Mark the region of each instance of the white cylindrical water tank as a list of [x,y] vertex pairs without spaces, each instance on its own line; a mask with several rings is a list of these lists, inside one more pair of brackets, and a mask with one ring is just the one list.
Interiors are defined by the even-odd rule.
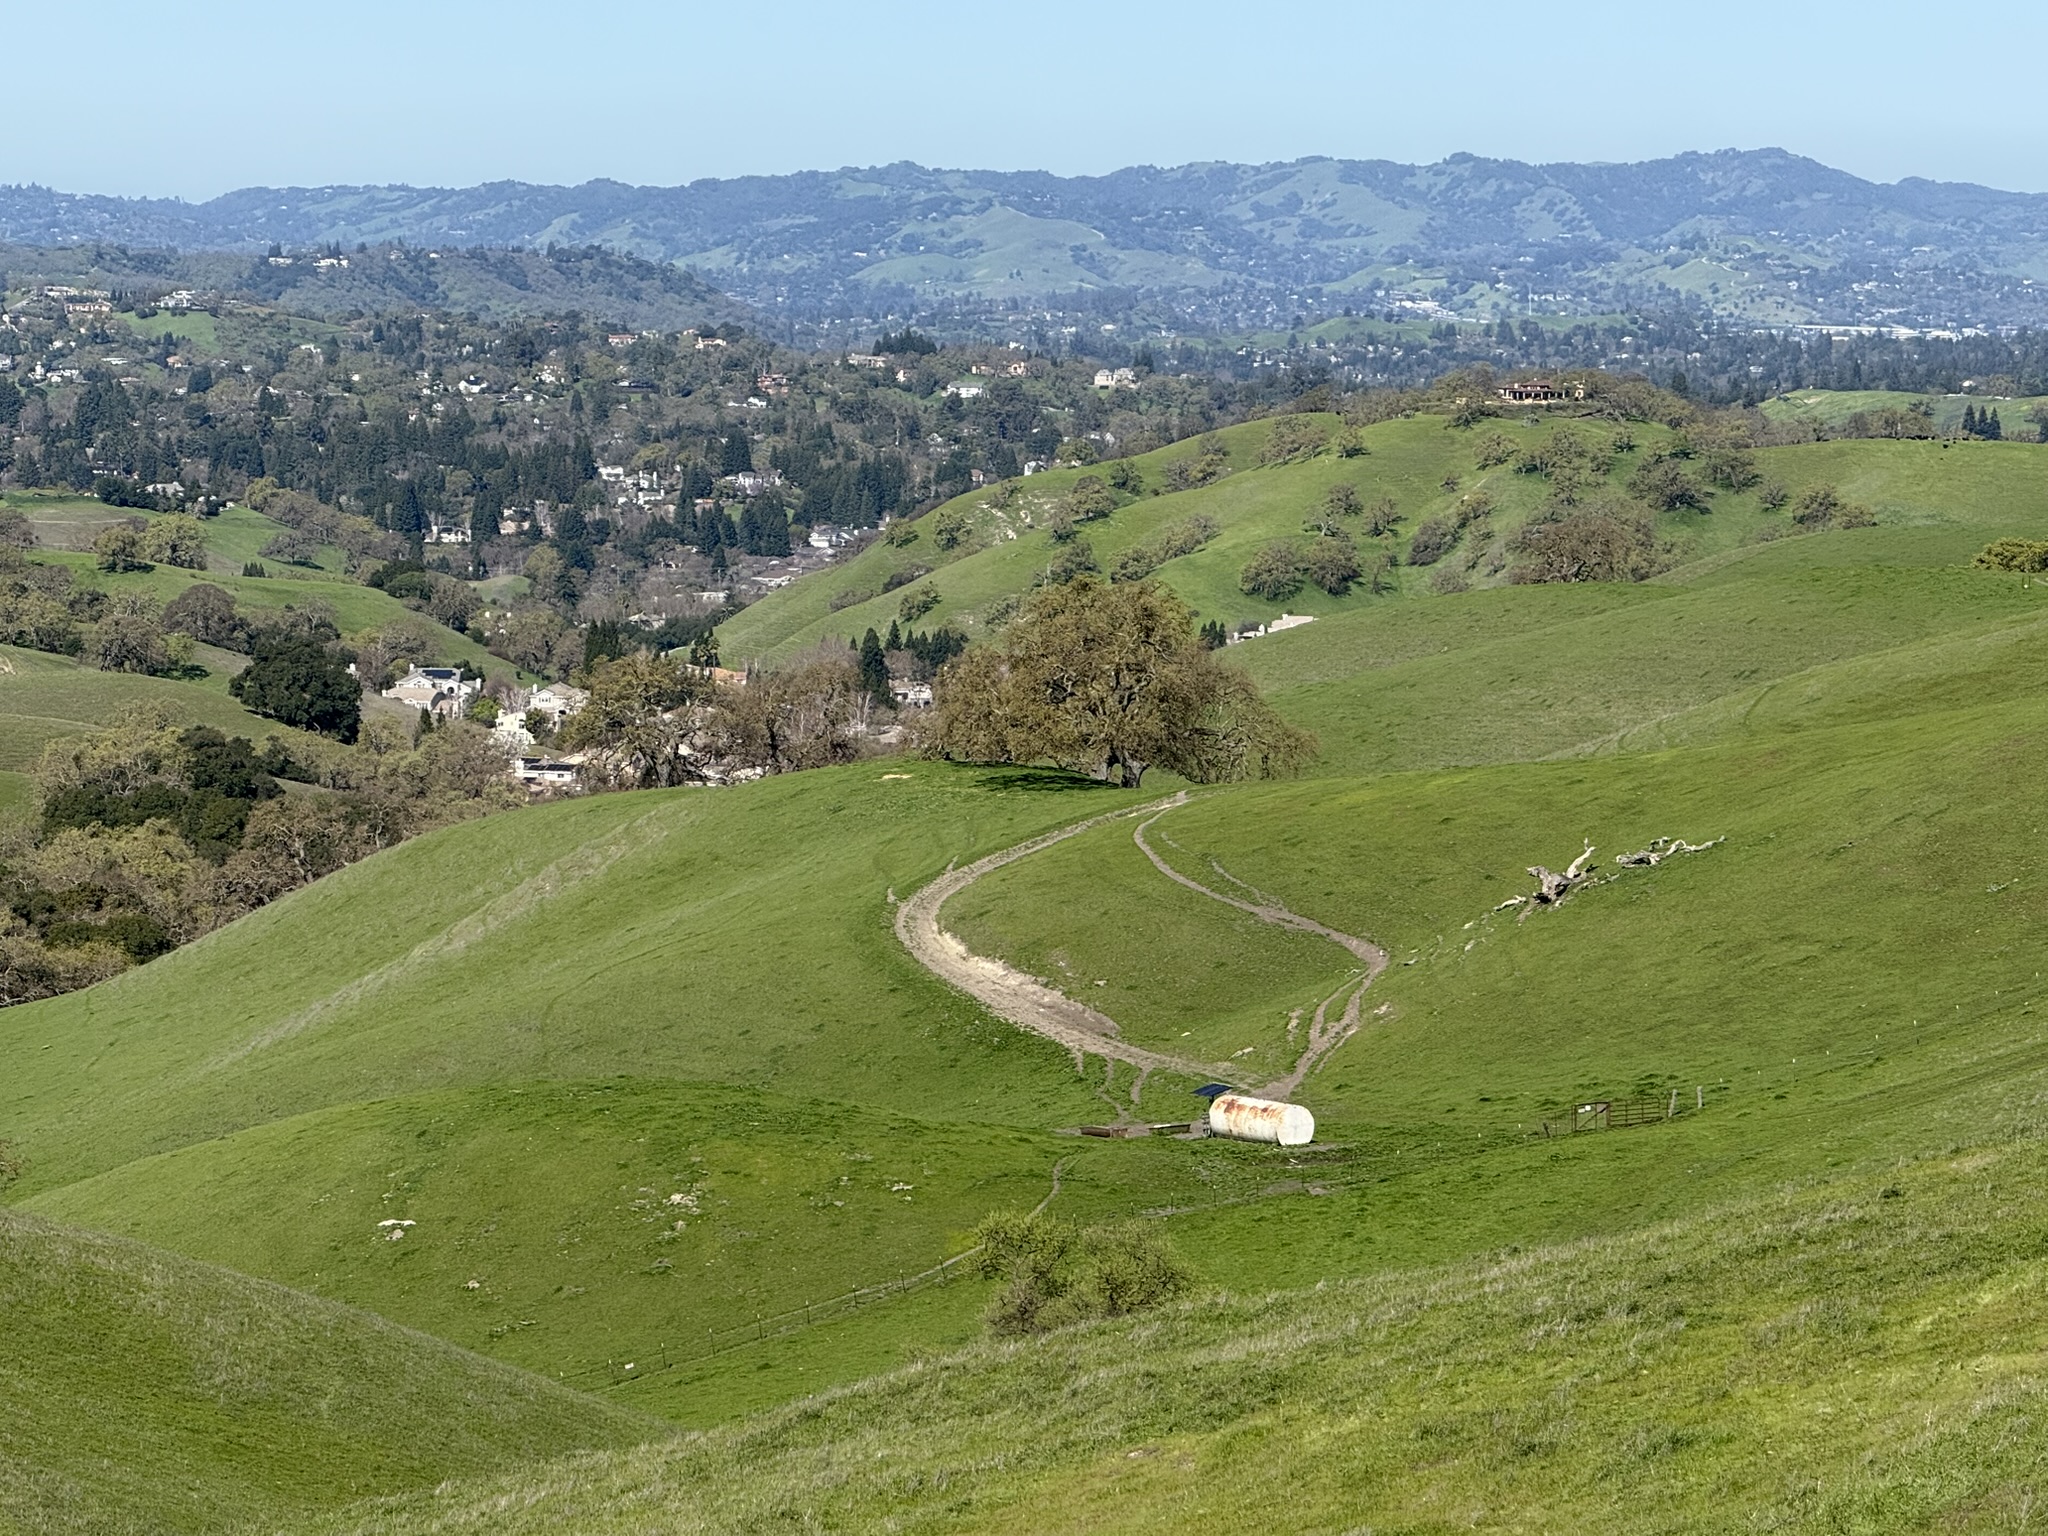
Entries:
[[1211,1135],[1290,1146],[1306,1145],[1314,1139],[1315,1124],[1313,1114],[1301,1105],[1261,1099],[1236,1093],[1223,1093],[1211,1098],[1208,1114],[1208,1124]]

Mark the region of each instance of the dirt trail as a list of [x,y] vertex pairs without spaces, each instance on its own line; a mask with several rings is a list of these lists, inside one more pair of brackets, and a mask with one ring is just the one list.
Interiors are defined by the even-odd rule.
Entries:
[[[1387,951],[1366,939],[1344,933],[1295,913],[1270,898],[1250,901],[1221,893],[1175,870],[1146,840],[1145,833],[1170,810],[1186,801],[1184,794],[1158,806],[1133,831],[1134,842],[1159,872],[1179,885],[1279,927],[1319,936],[1343,947],[1364,963],[1364,976],[1355,983],[1349,981],[1320,1003],[1311,1019],[1306,1046],[1289,1074],[1268,1084],[1260,1091],[1267,1096],[1284,1099],[1295,1093],[1314,1067],[1358,1028],[1364,992],[1389,963]],[[1216,864],[1217,872],[1232,883],[1264,896]],[[1333,1021],[1329,1010],[1343,998],[1342,1012]],[[1290,1021],[1290,1037],[1296,1026]]]
[[1359,1027],[1363,993],[1389,963],[1386,951],[1370,941],[1300,916],[1216,866],[1221,876],[1262,898],[1253,902],[1217,892],[1173,868],[1146,841],[1145,832],[1167,812],[1188,802],[1185,791],[1145,806],[1108,813],[1041,836],[940,876],[899,906],[894,927],[901,942],[921,964],[1004,1019],[1067,1047],[1081,1071],[1089,1054],[1137,1066],[1140,1088],[1147,1073],[1161,1069],[1231,1081],[1237,1074],[1227,1065],[1195,1062],[1122,1041],[1116,1021],[994,958],[976,955],[941,926],[940,911],[945,902],[991,872],[1120,818],[1143,818],[1134,831],[1134,842],[1160,873],[1181,886],[1273,925],[1322,937],[1346,949],[1364,964],[1363,977],[1346,983],[1318,1005],[1311,1020],[1305,1045],[1290,1074],[1266,1085],[1261,1092],[1282,1099],[1296,1091],[1316,1066]]
[[943,874],[898,906],[894,928],[901,942],[921,964],[1004,1019],[1062,1045],[1072,1052],[1079,1070],[1088,1054],[1135,1065],[1142,1073],[1160,1069],[1195,1076],[1227,1077],[1230,1069],[1152,1051],[1122,1040],[1114,1020],[994,958],[976,955],[940,925],[942,904],[987,874],[1116,819],[1159,813],[1186,800],[1179,795],[1150,805],[1108,813],[1047,834]]

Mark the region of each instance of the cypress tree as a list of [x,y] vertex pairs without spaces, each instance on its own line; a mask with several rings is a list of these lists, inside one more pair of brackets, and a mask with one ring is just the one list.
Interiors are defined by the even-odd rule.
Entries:
[[1974,405],[1966,403],[1961,429],[1963,434],[1967,436],[1976,436],[1978,431],[1978,424],[1977,415]]
[[888,675],[886,661],[881,641],[876,631],[871,626],[865,633],[859,646],[857,663],[863,687],[879,702],[888,699]]
[[1980,431],[1982,436],[1993,441],[2002,439],[2002,424],[1995,408],[1991,408],[1984,415],[1980,416]]

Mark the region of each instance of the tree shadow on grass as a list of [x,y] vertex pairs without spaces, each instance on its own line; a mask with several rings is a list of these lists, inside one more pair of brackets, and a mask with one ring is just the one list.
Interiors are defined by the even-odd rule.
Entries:
[[1009,765],[985,766],[975,776],[976,787],[990,790],[1012,792],[1065,792],[1114,790],[1119,786],[1065,769]]

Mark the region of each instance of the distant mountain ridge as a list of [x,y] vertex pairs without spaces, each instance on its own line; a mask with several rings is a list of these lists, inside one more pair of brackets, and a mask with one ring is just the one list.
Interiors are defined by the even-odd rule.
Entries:
[[1082,295],[1141,295],[1190,324],[1219,324],[1392,295],[1469,315],[1598,310],[1675,300],[1748,321],[1968,325],[2038,323],[2048,311],[2048,196],[1919,179],[1877,184],[1779,149],[1691,153],[1645,163],[1536,165],[1459,154],[1432,166],[1315,158],[1280,164],[1134,167],[1095,177],[891,166],[638,187],[601,180],[570,188],[501,181],[462,189],[401,187],[246,188],[199,204],[0,187],[0,239],[41,245],[92,242],[235,250],[387,242],[465,246],[594,245],[692,269],[748,304],[814,316],[952,304],[1013,306]]

